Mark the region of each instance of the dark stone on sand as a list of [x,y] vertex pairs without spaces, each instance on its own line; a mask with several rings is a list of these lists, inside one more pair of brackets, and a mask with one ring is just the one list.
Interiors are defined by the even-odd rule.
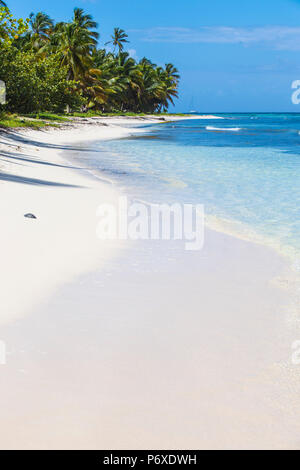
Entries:
[[34,214],[30,213],[28,213],[23,216],[26,218],[33,219],[37,219],[37,218]]

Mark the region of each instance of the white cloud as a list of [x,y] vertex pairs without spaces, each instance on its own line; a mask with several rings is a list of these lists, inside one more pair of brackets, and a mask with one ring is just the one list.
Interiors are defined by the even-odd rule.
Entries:
[[243,28],[223,26],[214,26],[212,27],[202,27],[198,29],[193,29],[177,27],[159,27],[148,29],[131,30],[132,33],[138,33],[141,40],[148,42],[196,43],[242,44],[247,45],[254,45],[259,43],[263,43],[269,47],[274,49],[291,50],[300,50],[300,27],[278,26],[253,27]]
[[137,53],[135,49],[130,49],[126,52],[128,52],[130,57],[131,57],[137,61],[139,60],[138,55],[137,57]]

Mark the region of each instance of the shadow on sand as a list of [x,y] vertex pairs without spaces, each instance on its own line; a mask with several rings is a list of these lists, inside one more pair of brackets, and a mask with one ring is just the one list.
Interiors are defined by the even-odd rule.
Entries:
[[[18,152],[21,150],[20,144],[29,145],[40,148],[45,148],[63,150],[77,150],[84,151],[84,149],[78,147],[78,148],[72,146],[49,144],[33,140],[10,130],[6,130],[0,129],[0,139],[5,136],[5,141],[0,140],[0,144],[5,145],[3,146],[11,145],[12,150],[0,150],[0,163],[2,161],[13,164],[20,165],[30,163],[55,167],[74,169],[73,170],[83,169],[83,168],[53,163],[48,161],[44,161],[38,158],[36,159],[31,156],[26,155],[22,155]],[[72,185],[65,183],[61,183],[38,179],[19,176],[9,173],[0,172],[0,181],[8,181],[16,183],[31,185],[42,185],[51,187],[59,187],[80,188],[81,186]]]

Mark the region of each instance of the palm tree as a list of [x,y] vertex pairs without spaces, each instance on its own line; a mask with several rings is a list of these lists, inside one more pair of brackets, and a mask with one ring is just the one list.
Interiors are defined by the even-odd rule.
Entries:
[[53,35],[50,48],[52,52],[56,52],[60,56],[62,65],[67,65],[69,70],[68,75],[68,80],[77,80],[86,73],[86,71],[92,66],[92,51],[97,41],[93,38],[88,30],[82,28],[78,28],[75,23],[66,23],[59,25]]
[[92,29],[97,28],[97,23],[93,21],[92,16],[84,13],[83,9],[75,8],[72,22],[68,23],[63,22],[56,24],[51,40],[50,47],[44,48],[42,52],[52,52],[57,53],[61,58],[61,64],[68,66],[68,79],[80,80],[85,76],[88,70],[92,68],[92,54],[96,47],[97,43],[98,33]]
[[163,92],[161,84],[156,72],[156,65],[152,63],[148,59],[144,58],[137,64],[138,78],[138,87],[136,88],[135,107],[135,112],[149,112],[153,113],[159,105],[161,97]]
[[168,77],[169,78],[173,80],[175,82],[179,82],[180,76],[178,70],[173,64],[169,63],[165,65],[165,71]]
[[128,39],[127,41],[128,36],[124,30],[119,28],[114,28],[114,32],[112,36],[111,37],[111,41],[109,41],[104,45],[113,44],[114,48],[114,53],[117,46],[119,49],[119,53],[121,53],[123,51],[125,42],[126,43],[129,43]]
[[94,21],[92,15],[86,14],[85,14],[83,9],[79,8],[75,8],[74,10],[73,23],[79,28],[84,29],[89,31],[90,36],[94,38],[94,39],[98,39],[99,37],[99,33],[95,31],[90,31],[98,28],[98,24]]
[[118,89],[118,94],[112,97],[114,103],[114,107],[122,111],[129,110],[134,106],[135,100],[135,96],[138,91],[139,87],[139,73],[136,66],[136,61],[126,52],[120,52],[117,57],[113,56],[113,64],[112,72],[116,79],[115,84]]
[[173,65],[169,63],[170,64],[166,64],[165,69],[158,67],[156,71],[159,80],[161,84],[162,89],[162,93],[161,100],[158,110],[161,111],[163,107],[166,112],[169,107],[170,102],[174,106],[174,98],[178,98],[178,85],[180,77],[177,69]]
[[96,107],[100,107],[103,111],[108,106],[108,102],[112,95],[117,95],[121,90],[116,86],[115,79],[106,75],[105,71],[100,71],[102,70],[92,68],[88,70],[82,78],[80,85],[83,91],[84,96],[88,99],[88,108]]
[[0,0],[0,8],[2,6],[3,7],[7,7],[7,5],[4,1]]
[[52,31],[54,27],[54,22],[49,16],[44,13],[40,11],[35,15],[34,13],[30,13],[29,17],[30,19],[29,23],[31,27],[31,31],[26,35],[29,41],[34,49],[39,49],[46,43],[50,41],[50,36]]

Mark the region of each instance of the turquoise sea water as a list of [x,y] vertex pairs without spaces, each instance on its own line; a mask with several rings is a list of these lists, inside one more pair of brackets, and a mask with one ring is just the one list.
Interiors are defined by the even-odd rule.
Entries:
[[89,167],[100,170],[113,179],[117,180],[132,195],[154,202],[188,202],[204,204],[208,220],[222,228],[271,244],[297,257],[300,250],[300,114],[225,114],[218,120],[192,120],[144,126],[142,133],[130,138],[96,143],[92,152],[84,156],[85,162]]

